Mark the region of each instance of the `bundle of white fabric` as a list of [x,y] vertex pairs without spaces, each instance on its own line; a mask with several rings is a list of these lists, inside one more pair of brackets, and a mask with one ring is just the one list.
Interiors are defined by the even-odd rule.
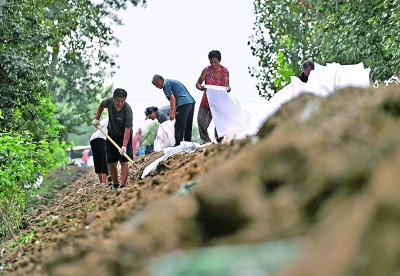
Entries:
[[310,73],[307,83],[301,82],[299,78],[295,76],[291,76],[291,83],[278,92],[268,101],[260,100],[250,103],[243,107],[243,108],[247,113],[249,128],[246,134],[251,135],[255,134],[265,121],[281,107],[285,103],[295,98],[304,93],[311,93],[318,96],[324,97],[330,95],[335,91],[343,88],[350,87],[366,88],[370,86],[369,73],[370,75],[370,68],[364,68],[364,64],[362,62],[354,65],[343,65],[336,63],[330,63],[325,66],[321,65],[315,63],[315,68]]
[[154,150],[155,152],[159,152],[163,151],[166,147],[172,147],[175,145],[174,128],[175,120],[167,120],[159,125],[159,128],[158,128],[156,137],[154,141]]
[[205,85],[207,97],[208,99],[215,126],[217,130],[218,138],[223,137],[229,135],[234,135],[242,132],[248,129],[249,127],[248,123],[240,105],[237,101],[231,94],[227,93],[227,88],[222,86],[209,85]]

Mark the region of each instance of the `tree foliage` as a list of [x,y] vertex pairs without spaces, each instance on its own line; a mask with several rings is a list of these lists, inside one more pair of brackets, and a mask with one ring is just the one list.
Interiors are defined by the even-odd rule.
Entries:
[[301,61],[310,58],[321,64],[336,62],[343,64],[352,64],[363,62],[366,66],[371,68],[371,78],[380,82],[399,74],[400,62],[399,37],[397,33],[400,23],[400,7],[395,0],[378,1],[374,0],[348,0],[334,1],[312,0],[254,0],[254,9],[256,17],[255,31],[249,43],[253,54],[259,58],[259,68],[251,68],[250,73],[259,80],[258,89],[260,94],[268,98],[290,82],[290,76],[299,74]]
[[69,132],[84,122],[88,121],[92,111],[87,105],[102,97],[104,76],[112,74],[116,65],[113,58],[104,50],[108,45],[117,44],[118,40],[112,33],[112,25],[121,23],[115,14],[116,10],[126,8],[128,4],[138,5],[142,0],[82,0],[78,1],[60,0],[41,0],[37,1],[25,0],[0,0],[0,184],[0,212],[9,218],[14,218],[15,226],[24,207],[27,193],[26,184],[34,183],[39,175],[43,175],[65,159],[64,147],[60,134]]

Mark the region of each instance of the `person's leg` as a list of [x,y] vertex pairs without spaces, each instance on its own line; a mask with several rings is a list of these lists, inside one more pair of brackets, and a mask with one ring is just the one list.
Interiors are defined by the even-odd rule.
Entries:
[[218,143],[221,143],[224,138],[224,136],[220,137],[218,135],[216,127],[215,130],[215,138]]
[[178,146],[183,139],[184,135],[186,121],[185,112],[182,112],[182,106],[178,106],[176,110],[175,121],[174,129],[175,145],[173,146]]
[[102,139],[101,142],[101,171],[100,169],[101,175],[101,183],[107,184],[107,177],[108,173],[107,158],[106,153],[105,140]]
[[90,141],[90,145],[92,150],[93,160],[95,172],[98,175],[99,183],[106,183],[106,179],[108,171],[107,170],[106,155],[105,144],[105,140],[101,138],[96,138]]
[[127,181],[129,173],[129,163],[127,162],[123,162],[119,164],[121,164],[121,185],[122,187],[126,186]]
[[100,183],[105,184],[107,183],[107,175],[106,173],[103,173],[99,174],[100,178],[99,176]]
[[101,165],[100,159],[101,155],[99,153],[99,148],[100,144],[98,142],[97,144],[98,138],[97,138],[90,141],[90,145],[92,150],[93,160],[95,173],[97,174],[100,182],[101,184],[101,176],[100,178],[101,169],[100,171]]
[[[117,162],[119,161],[120,155],[117,148],[107,139],[106,142],[106,149],[107,161],[108,169],[110,173],[112,181],[114,185],[118,185],[119,181],[118,180],[118,175]],[[111,138],[117,143],[115,138],[111,137]]]
[[[120,155],[119,159],[121,167],[121,187],[125,187],[126,186],[129,173],[129,163],[128,159],[124,156]],[[128,141],[127,148],[127,154],[132,160],[133,156],[132,138],[132,134],[131,134]],[[119,142],[118,140],[118,144],[122,146],[123,141],[123,137]]]
[[118,178],[118,174],[117,163],[108,163],[108,169],[109,169],[113,184],[114,185],[118,185],[119,183]]
[[211,122],[212,118],[211,111],[210,109],[200,105],[197,118],[198,125],[199,129],[200,138],[203,142],[207,143],[212,141],[211,140],[209,137],[208,131],[207,130]]
[[192,128],[193,124],[194,108],[195,104],[193,103],[188,106],[187,111],[185,132],[184,136],[184,140],[190,142],[192,139]]

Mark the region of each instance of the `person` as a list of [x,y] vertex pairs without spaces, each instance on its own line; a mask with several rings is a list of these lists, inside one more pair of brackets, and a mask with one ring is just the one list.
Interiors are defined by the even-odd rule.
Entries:
[[82,154],[82,156],[81,160],[82,160],[81,164],[83,167],[87,167],[88,165],[90,151],[89,149],[85,149]]
[[161,124],[166,121],[169,120],[170,109],[171,109],[169,105],[162,107],[159,109],[156,107],[155,106],[147,107],[144,112],[146,117],[145,120],[149,119],[153,120],[157,119],[157,121]]
[[[204,68],[196,84],[196,88],[199,90],[204,91],[203,94],[198,113],[197,120],[199,129],[200,139],[205,143],[211,142],[209,135],[207,130],[211,122],[212,118],[212,114],[210,109],[205,87],[201,84],[205,81],[205,85],[211,85],[222,86],[227,87],[227,92],[231,91],[229,84],[229,73],[228,69],[220,64],[221,60],[221,55],[220,51],[216,50],[209,51],[208,57],[210,65]],[[215,137],[218,137],[217,132]]]
[[132,149],[134,154],[135,155],[138,150],[139,147],[141,146],[142,132],[141,128],[138,128],[138,129],[134,136],[133,137]]
[[[93,132],[90,138],[90,144],[92,152],[95,172],[98,176],[99,181],[101,185],[106,184],[107,180],[108,171],[106,157],[106,147],[105,149],[106,136],[98,129]],[[107,133],[108,131],[108,117],[103,119],[100,123],[101,128]]]
[[[132,118],[133,120],[132,110],[128,103],[126,103],[127,93],[123,88],[118,88],[113,91],[113,96],[103,100],[98,107],[95,118],[92,123],[95,126],[99,125],[99,119],[105,107],[107,108],[109,121],[108,128],[108,136],[121,148],[120,152],[107,137],[106,142],[106,152],[108,168],[112,179],[113,188],[116,189],[122,188],[126,186],[129,170],[128,159],[123,155],[126,154],[132,159]],[[119,160],[121,167],[121,184],[118,180],[118,173],[117,164]]]
[[184,140],[188,142],[191,141],[192,131],[193,117],[194,113],[195,101],[185,86],[180,82],[176,80],[168,79],[164,79],[162,76],[155,74],[152,79],[152,84],[156,87],[163,90],[165,95],[170,102],[170,109],[169,118],[171,121],[175,119],[174,129],[175,145],[176,146],[180,145],[180,142]]
[[298,77],[302,82],[307,83],[309,75],[312,69],[313,71],[314,69],[314,62],[310,60],[305,60],[302,64],[302,69],[303,69],[301,73],[300,73]]

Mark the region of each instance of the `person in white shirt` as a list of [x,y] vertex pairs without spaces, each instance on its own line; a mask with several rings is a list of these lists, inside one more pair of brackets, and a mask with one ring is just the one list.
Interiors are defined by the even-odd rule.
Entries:
[[[108,170],[106,158],[106,150],[105,146],[106,136],[99,130],[95,130],[97,131],[93,132],[90,138],[90,144],[92,151],[95,172],[98,176],[99,180],[101,184],[106,184],[107,180]],[[104,118],[106,119],[101,120],[100,125],[103,130],[107,133],[108,131],[108,117]]]

